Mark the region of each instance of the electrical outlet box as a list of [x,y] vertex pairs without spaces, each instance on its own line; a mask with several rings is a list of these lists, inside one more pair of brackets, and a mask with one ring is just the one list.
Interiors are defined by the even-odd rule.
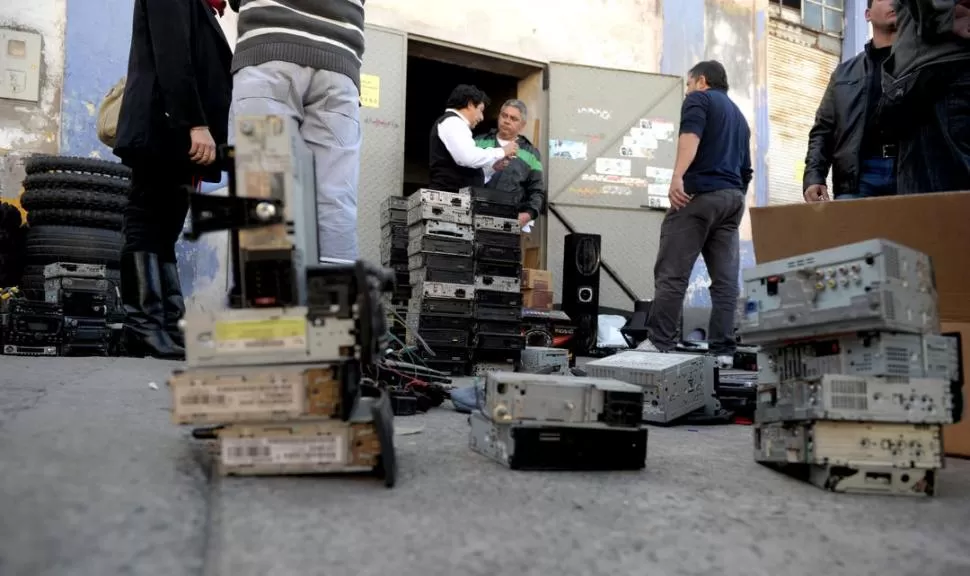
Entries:
[[0,28],[0,99],[9,99],[36,102],[40,100],[40,74],[42,54],[42,41],[40,33],[4,28]]

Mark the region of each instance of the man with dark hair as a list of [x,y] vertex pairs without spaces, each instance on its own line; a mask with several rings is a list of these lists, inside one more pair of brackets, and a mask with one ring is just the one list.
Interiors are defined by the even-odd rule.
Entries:
[[321,259],[355,260],[358,256],[357,207],[362,134],[359,118],[360,96],[360,69],[365,48],[364,27],[364,0],[229,0],[230,6],[239,13],[236,51],[233,60],[233,115],[277,115],[294,119],[299,126],[302,138],[314,156],[319,254]]
[[486,165],[484,169],[485,187],[505,191],[516,196],[519,206],[519,226],[523,227],[536,219],[543,210],[545,199],[545,188],[540,154],[531,141],[520,133],[526,125],[527,107],[521,100],[511,99],[504,103],[500,111],[497,128],[475,139],[477,146],[486,149],[498,146],[503,147],[513,143],[519,146],[515,156],[501,158],[496,165]]
[[436,120],[430,133],[429,168],[429,188],[443,191],[456,191],[467,186],[482,186],[484,182],[484,167],[489,166],[501,168],[499,161],[505,158],[515,156],[519,148],[514,141],[502,147],[485,149],[477,147],[471,131],[482,121],[484,109],[490,102],[486,94],[473,85],[459,85],[453,90],[446,103],[445,113]]
[[732,365],[736,344],[734,333],[734,316],[739,290],[739,225],[744,214],[746,192],[753,175],[750,157],[750,129],[742,113],[726,94],[729,87],[725,69],[718,61],[705,61],[694,66],[688,74],[687,94],[682,107],[679,140],[669,195],[671,206],[661,226],[659,247],[655,268],[655,294],[647,326],[648,338],[638,348],[642,350],[667,352],[674,349],[685,295],[692,269],[699,255],[703,255],[712,282],[710,288],[712,310],[708,334],[709,352],[717,356],[721,365]]
[[884,68],[884,90],[882,114],[899,124],[898,191],[902,194],[970,190],[970,0],[897,0],[899,34],[891,57]]
[[225,8],[223,0],[135,0],[125,91],[119,113],[114,153],[132,170],[131,189],[124,215],[124,243],[121,262],[121,294],[126,313],[124,330],[126,351],[131,355],[176,359],[184,356],[184,337],[177,324],[184,313],[184,299],[181,290],[175,248],[183,227],[189,203],[185,188],[205,180],[218,183],[222,174],[215,165],[217,146],[226,143],[232,83],[230,71],[232,52],[216,18]]
[[897,138],[890,130],[897,122],[884,119],[877,112],[882,90],[882,66],[890,54],[896,33],[896,14],[893,0],[869,0],[865,14],[866,20],[871,23],[873,36],[863,52],[839,65],[832,74],[825,93],[817,111],[814,125],[810,132],[803,179],[803,195],[807,203],[830,200],[826,180],[831,167],[835,199],[839,200],[883,196],[896,194],[896,174]]

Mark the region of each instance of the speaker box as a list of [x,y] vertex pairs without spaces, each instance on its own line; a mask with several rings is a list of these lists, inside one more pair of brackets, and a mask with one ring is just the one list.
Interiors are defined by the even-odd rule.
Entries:
[[577,330],[571,341],[571,348],[574,354],[582,355],[597,347],[597,322],[599,310],[601,254],[601,236],[596,234],[571,233],[565,236],[564,245],[562,299],[562,310],[569,316]]

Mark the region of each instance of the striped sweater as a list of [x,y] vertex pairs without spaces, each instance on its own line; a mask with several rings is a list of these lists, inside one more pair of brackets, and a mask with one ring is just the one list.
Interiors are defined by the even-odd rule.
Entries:
[[244,67],[257,65],[271,61],[282,61],[303,66],[340,73],[352,78],[359,88],[360,68],[364,51],[364,0],[229,0],[230,8],[239,13],[237,42],[232,67],[233,73]]

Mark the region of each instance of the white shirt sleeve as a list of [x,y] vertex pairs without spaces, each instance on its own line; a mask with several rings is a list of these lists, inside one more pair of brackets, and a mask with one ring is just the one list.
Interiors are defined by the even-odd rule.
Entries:
[[504,150],[497,148],[482,149],[477,147],[468,124],[461,118],[454,116],[443,120],[438,126],[438,136],[456,163],[460,166],[479,169],[489,166],[505,156]]

